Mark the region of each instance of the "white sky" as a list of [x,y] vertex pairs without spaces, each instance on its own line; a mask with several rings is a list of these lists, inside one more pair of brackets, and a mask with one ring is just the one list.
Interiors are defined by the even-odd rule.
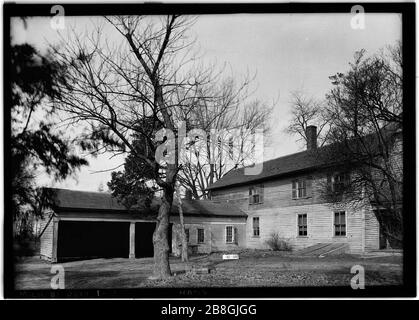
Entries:
[[[354,52],[363,48],[369,53],[374,53],[384,46],[392,44],[401,39],[401,17],[395,14],[365,14],[365,29],[351,29],[351,14],[268,14],[260,15],[238,14],[236,15],[214,15],[200,16],[191,31],[196,38],[204,58],[207,62],[228,63],[233,73],[239,77],[257,72],[255,82],[257,86],[254,97],[270,102],[277,101],[271,120],[272,133],[270,150],[265,150],[265,160],[299,151],[302,146],[295,143],[295,138],[282,133],[290,118],[290,92],[300,90],[313,97],[322,99],[331,86],[328,77],[338,72],[344,72],[352,59]],[[105,186],[110,177],[110,172],[100,173],[91,173],[94,171],[110,169],[122,163],[121,157],[109,159],[110,155],[105,155],[95,159],[88,158],[91,166],[82,169],[76,176],[59,183],[53,183],[44,177],[40,177],[39,182],[44,185],[74,189],[96,191],[101,181]],[[55,43],[58,39],[57,32],[51,28],[49,18],[36,18],[28,20],[27,30],[20,21],[12,23],[13,43],[29,42],[39,49],[44,51],[48,42]],[[79,17],[65,17],[66,28],[73,26],[80,31],[90,26],[91,18]],[[110,33],[109,38],[115,38]]]

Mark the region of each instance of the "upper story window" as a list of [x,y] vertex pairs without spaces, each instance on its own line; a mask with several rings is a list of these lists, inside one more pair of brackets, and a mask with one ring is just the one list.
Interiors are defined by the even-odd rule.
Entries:
[[346,216],[345,211],[340,211],[338,212],[334,212],[334,235],[337,236],[346,236]]
[[197,230],[197,242],[200,243],[204,243],[204,230],[205,229],[199,228]]
[[263,203],[264,186],[263,185],[253,186],[249,187],[249,205],[255,204],[259,204]]
[[342,192],[346,189],[350,181],[350,174],[346,172],[340,172],[342,173],[338,173],[331,175],[330,173],[327,177],[327,185],[328,191],[333,192],[341,193]]
[[255,237],[259,237],[260,235],[259,218],[260,217],[253,217],[253,221],[252,219],[253,225],[252,224],[253,232],[253,236]]
[[306,179],[300,179],[296,180],[293,180],[292,183],[292,199],[295,199],[307,197],[307,186]]

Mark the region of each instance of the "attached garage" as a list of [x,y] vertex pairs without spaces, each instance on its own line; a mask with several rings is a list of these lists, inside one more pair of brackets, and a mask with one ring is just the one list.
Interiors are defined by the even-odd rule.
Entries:
[[137,213],[129,211],[121,205],[107,193],[77,191],[61,189],[54,189],[53,209],[46,213],[41,225],[41,233],[40,237],[41,247],[40,254],[42,258],[55,262],[97,258],[128,258],[153,257],[153,247],[152,238],[155,227],[155,221],[151,212]]
[[[78,191],[62,189],[50,189],[53,198],[51,211],[45,212],[44,218],[41,222],[40,249],[40,257],[54,262],[98,258],[136,258],[153,257],[153,235],[156,224],[155,216],[158,203],[154,202],[153,209],[144,210],[140,212],[130,211],[121,205],[108,193]],[[208,253],[213,251],[232,250],[245,247],[245,236],[246,214],[233,205],[207,201],[184,199],[182,204],[185,220],[185,226],[190,235],[189,245],[195,247],[197,253]],[[179,220],[177,206],[172,206],[168,235],[170,254],[179,255]],[[231,237],[227,236],[229,229]],[[201,237],[196,236],[201,232]]]

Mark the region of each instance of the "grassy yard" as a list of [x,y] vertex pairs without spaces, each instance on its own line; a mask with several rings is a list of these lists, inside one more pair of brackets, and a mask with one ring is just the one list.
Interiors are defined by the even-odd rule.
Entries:
[[[171,266],[174,276],[166,280],[148,280],[152,273],[153,259],[149,258],[131,260],[122,258],[110,259],[98,259],[61,263],[65,271],[65,289],[102,289],[156,287],[240,287],[271,286],[275,287],[294,286],[348,286],[353,275],[349,272],[353,265],[362,265],[365,270],[365,286],[380,285],[397,285],[402,283],[402,257],[398,255],[376,256],[346,255],[330,256],[323,258],[300,256],[290,253],[259,251],[246,251],[241,253],[239,260],[222,260],[221,254],[217,253],[205,256],[192,257],[188,264],[184,264],[177,258],[171,258]],[[19,259],[16,263],[15,289],[50,289],[51,275],[51,264],[43,261],[36,257]],[[200,274],[193,271],[200,268],[211,268],[211,273]]]

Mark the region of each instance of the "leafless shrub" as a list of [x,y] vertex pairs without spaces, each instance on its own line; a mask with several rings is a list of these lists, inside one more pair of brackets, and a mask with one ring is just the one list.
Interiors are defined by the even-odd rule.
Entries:
[[266,243],[270,248],[271,250],[276,251],[290,251],[293,249],[292,248],[289,242],[289,239],[287,239],[280,237],[279,233],[275,232],[272,232],[269,237],[266,241]]

